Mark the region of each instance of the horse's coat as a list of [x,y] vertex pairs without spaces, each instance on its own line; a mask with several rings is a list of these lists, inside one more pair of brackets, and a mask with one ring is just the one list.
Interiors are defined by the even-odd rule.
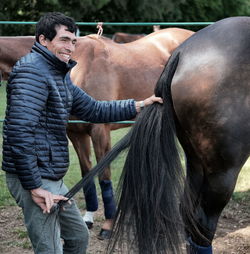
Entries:
[[10,73],[13,66],[19,58],[20,58],[25,55],[30,51],[33,44],[35,40],[34,36],[20,36],[15,37],[0,37],[0,65],[1,79],[6,80],[7,80],[9,73]]

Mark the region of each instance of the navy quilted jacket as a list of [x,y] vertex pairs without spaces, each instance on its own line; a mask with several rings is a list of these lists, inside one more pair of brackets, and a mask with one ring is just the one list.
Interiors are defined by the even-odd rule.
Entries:
[[67,64],[61,61],[39,43],[35,43],[32,49],[31,53],[22,58],[16,63],[10,76],[7,87],[7,105],[3,131],[3,158],[2,169],[10,173],[18,174],[23,187],[26,189],[33,189],[41,186],[41,178],[45,178],[53,180],[60,180],[65,174],[69,165],[68,142],[66,134],[66,128],[68,119],[70,114],[75,115],[80,119],[93,122],[106,122],[124,120],[133,118],[136,114],[135,104],[134,100],[110,101],[96,101],[81,89],[72,84],[69,75],[69,71],[76,63],[71,61]]

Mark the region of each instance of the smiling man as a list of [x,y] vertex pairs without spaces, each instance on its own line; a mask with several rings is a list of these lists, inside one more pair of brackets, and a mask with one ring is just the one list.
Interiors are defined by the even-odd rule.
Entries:
[[[68,141],[66,134],[66,128],[70,113],[83,120],[94,122],[111,122],[129,119],[133,118],[140,110],[140,102],[136,102],[132,99],[117,101],[96,101],[82,90],[72,83],[70,77],[70,71],[77,63],[71,60],[71,56],[75,49],[77,28],[73,19],[60,13],[48,13],[39,20],[36,26],[36,41],[30,53],[19,60],[14,67],[7,85],[7,106],[3,132],[3,159],[2,168],[6,173],[6,181],[10,192],[22,209],[27,230],[36,254],[81,254],[86,253],[89,235],[87,227],[82,218],[79,210],[73,200],[62,210],[57,213],[51,213],[48,220],[48,216],[53,205],[61,200],[68,200],[63,196],[69,191],[62,180],[69,167]],[[151,96],[142,102],[147,105],[157,102],[162,102],[161,98]]]
[[56,36],[51,41],[48,37],[47,39],[44,34],[40,34],[38,39],[41,45],[45,47],[54,54],[57,58],[66,63],[68,63],[71,58],[72,53],[74,52],[76,43],[76,35],[70,31],[67,27],[63,25],[59,25],[55,27],[56,32]]

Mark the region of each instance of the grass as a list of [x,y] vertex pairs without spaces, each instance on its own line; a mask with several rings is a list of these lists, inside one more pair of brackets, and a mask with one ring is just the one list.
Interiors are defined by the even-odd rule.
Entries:
[[17,234],[17,235],[19,239],[23,239],[28,237],[28,232],[24,229],[20,228],[16,228],[13,232],[13,233]]
[[232,197],[235,201],[242,202],[246,202],[250,203],[250,183],[249,185],[250,179],[250,158],[249,158],[244,165],[239,175],[235,189]]
[[[4,173],[1,169],[0,171],[0,190],[1,188],[0,195],[0,206],[7,205],[14,205],[15,203],[13,199],[11,197],[6,187],[4,175]],[[5,83],[0,86],[0,119],[3,119],[6,105],[6,92],[5,94],[6,87]],[[2,136],[1,134],[0,136],[0,164],[2,161]],[[0,127],[1,133],[2,134],[2,122],[0,122]]]
[[[246,200],[250,200],[250,189],[249,185],[250,179],[250,159],[245,164],[239,176],[233,197],[236,200],[242,201]],[[69,188],[79,181],[81,177],[79,164],[77,156],[71,144],[69,148],[70,152],[70,167],[68,172],[64,179],[66,184]],[[10,205],[14,205],[15,203],[11,197],[6,187],[4,175],[4,171],[0,170],[0,206]],[[119,178],[123,163],[124,157],[122,154],[118,159],[113,162],[111,166],[113,170],[112,171],[112,180],[115,188],[119,179]],[[4,119],[5,106],[6,104],[5,85],[0,86],[0,119]],[[112,132],[112,144],[116,143],[121,137],[125,135],[129,128],[125,129],[122,129]],[[84,206],[84,202],[82,193],[78,194],[79,200],[82,200],[80,206]],[[94,154],[92,151],[92,161],[95,162]],[[0,135],[0,142],[2,145],[2,135]],[[0,163],[2,159],[2,152],[0,154]],[[99,186],[97,185],[98,192],[100,192]],[[0,130],[3,124],[0,123]],[[2,151],[2,148],[0,145],[0,151]]]

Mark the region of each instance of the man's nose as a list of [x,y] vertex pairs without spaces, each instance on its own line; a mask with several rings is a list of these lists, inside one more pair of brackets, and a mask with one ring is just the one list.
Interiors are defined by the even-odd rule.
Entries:
[[75,48],[75,44],[72,42],[70,42],[66,44],[66,49],[71,52],[74,52]]

